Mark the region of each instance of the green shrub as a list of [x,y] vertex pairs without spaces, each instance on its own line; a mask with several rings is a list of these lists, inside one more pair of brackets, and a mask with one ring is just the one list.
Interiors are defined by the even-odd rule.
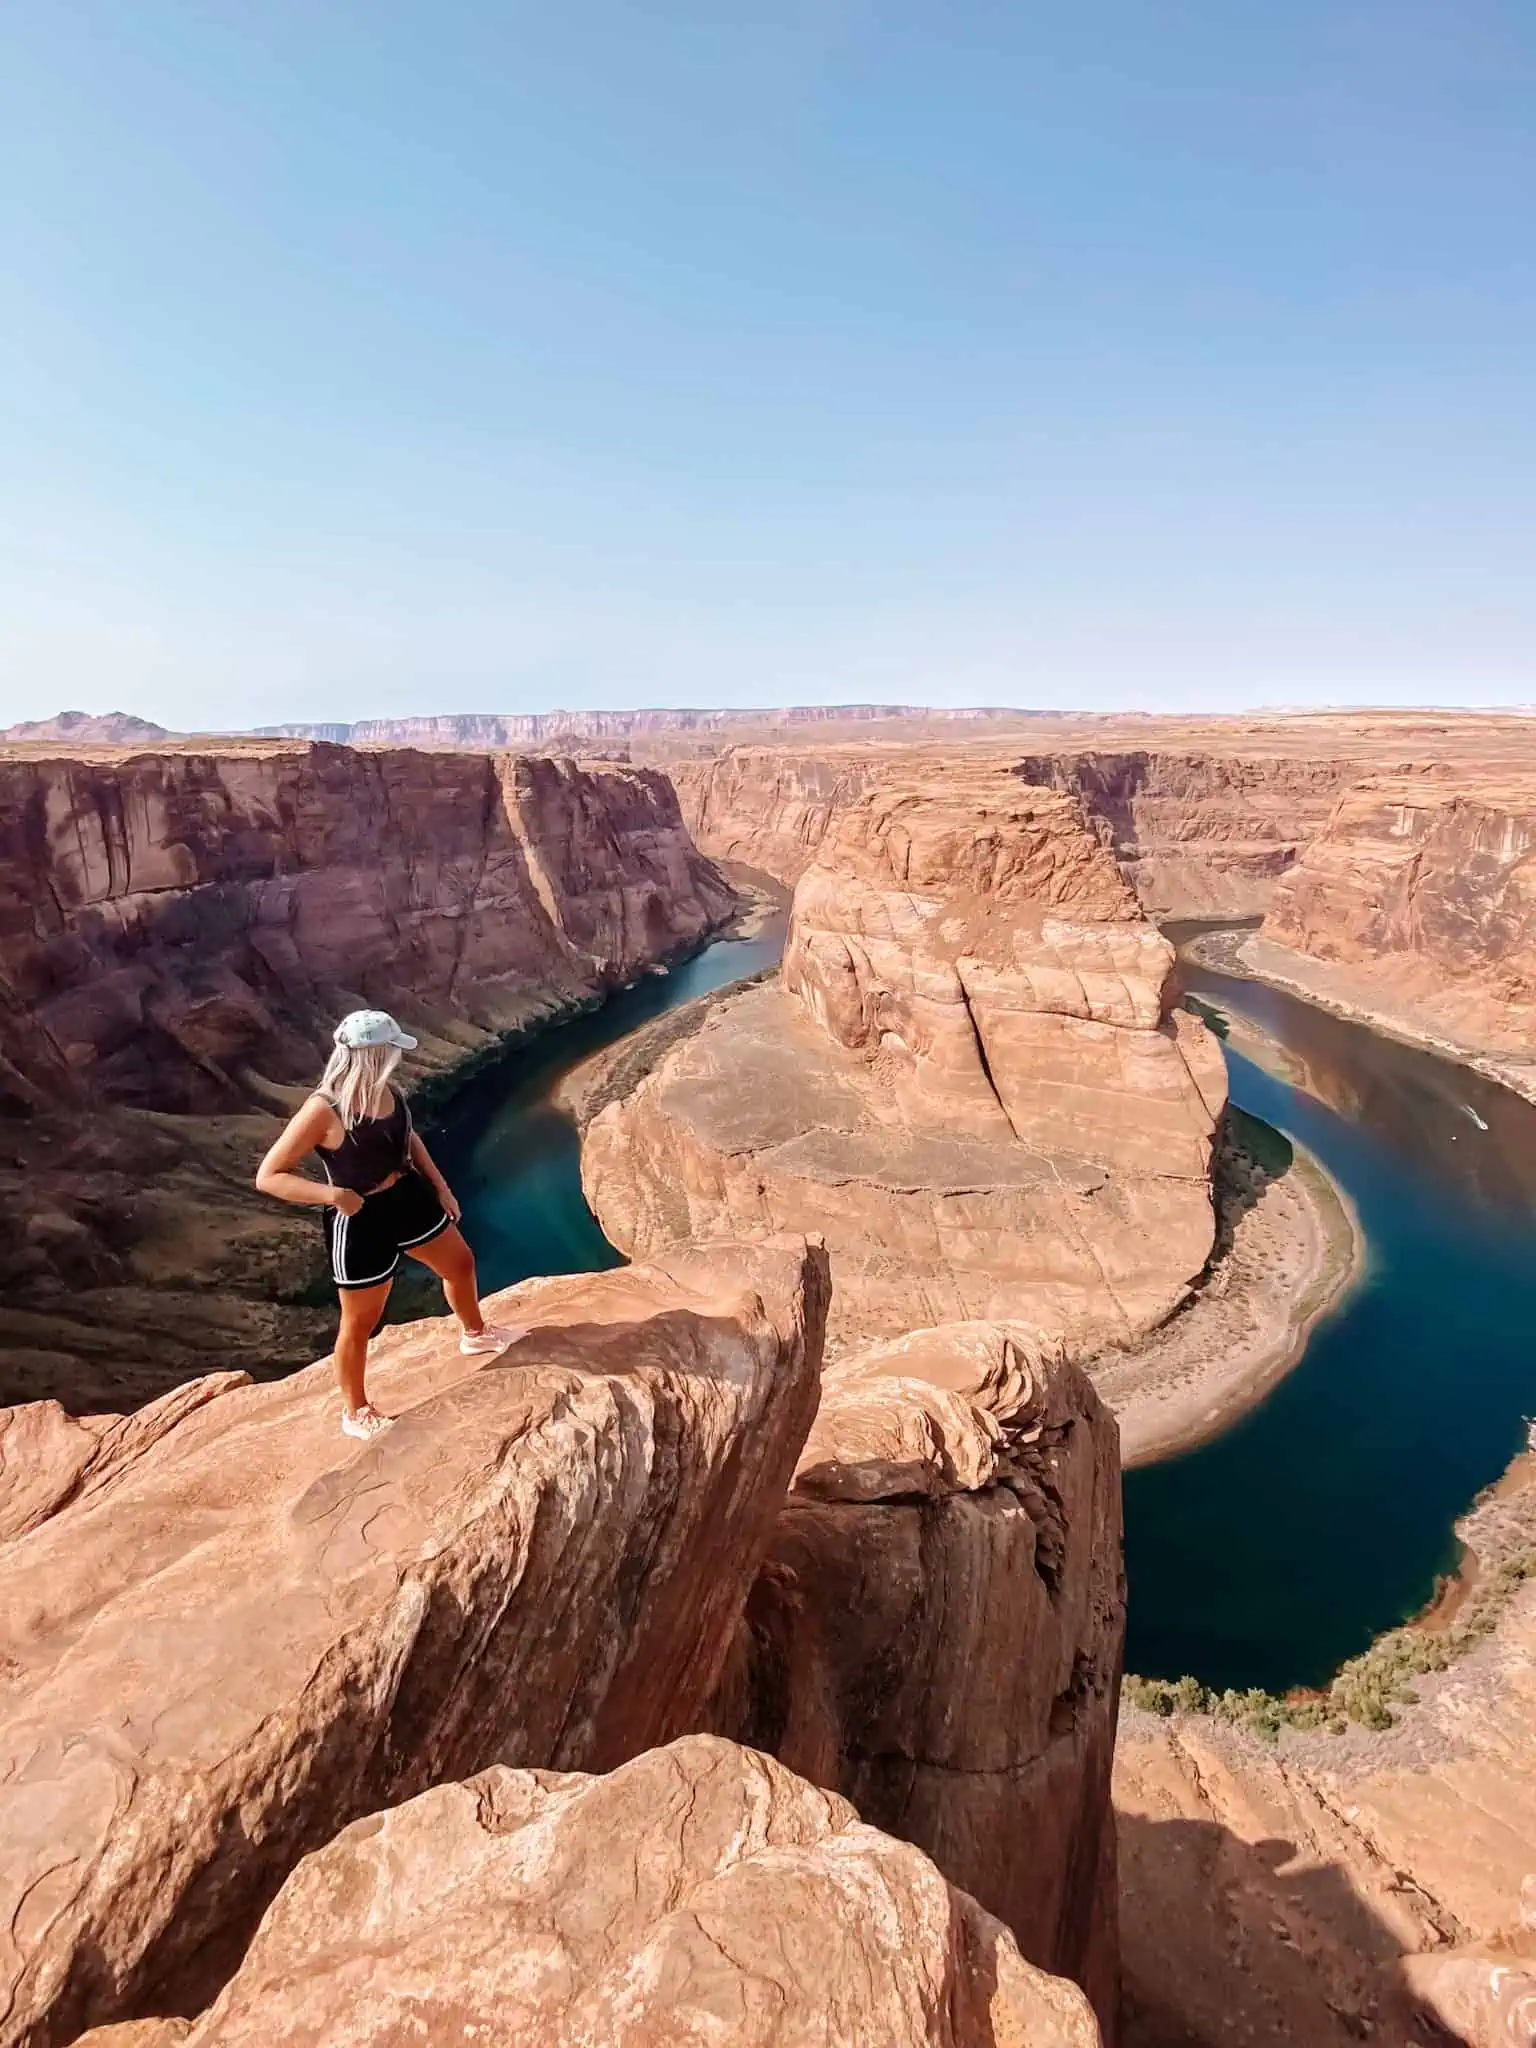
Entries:
[[1130,1704],[1165,1718],[1177,1713],[1203,1714],[1275,1741],[1283,1728],[1318,1729],[1341,1734],[1350,1722],[1378,1731],[1394,1725],[1393,1707],[1417,1702],[1411,1679],[1445,1669],[1489,1634],[1514,1591],[1536,1575],[1536,1546],[1512,1554],[1477,1584],[1463,1609],[1443,1631],[1403,1627],[1381,1636],[1365,1653],[1343,1665],[1324,1694],[1280,1696],[1258,1689],[1215,1691],[1189,1675],[1173,1680],[1126,1675],[1123,1694]]

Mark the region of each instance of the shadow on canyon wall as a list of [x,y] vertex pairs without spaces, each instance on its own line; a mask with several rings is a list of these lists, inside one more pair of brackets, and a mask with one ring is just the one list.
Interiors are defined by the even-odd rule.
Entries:
[[1465,2036],[1449,2031],[1409,1990],[1399,1968],[1406,1951],[1391,1929],[1369,1908],[1339,1865],[1306,1863],[1306,1852],[1283,1838],[1246,1842],[1219,1824],[1185,1818],[1153,1819],[1121,1810],[1117,1816],[1121,1880],[1122,2048],[1332,2048],[1368,2040],[1392,2048],[1464,2048]]

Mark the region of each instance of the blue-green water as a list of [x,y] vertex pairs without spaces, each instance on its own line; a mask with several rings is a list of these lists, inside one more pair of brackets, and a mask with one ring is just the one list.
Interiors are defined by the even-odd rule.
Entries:
[[481,1072],[456,1093],[430,1133],[433,1150],[462,1205],[484,1292],[539,1275],[605,1270],[622,1263],[589,1211],[581,1192],[578,1136],[572,1119],[549,1099],[556,1082],[583,1058],[620,1040],[657,1016],[778,961],[784,936],[781,920],[754,939],[718,941],[664,975],[649,974],[593,1011],[540,1036]]
[[1206,1000],[1258,1024],[1299,1071],[1295,1086],[1227,1047],[1232,1100],[1309,1147],[1354,1201],[1369,1249],[1366,1278],[1313,1333],[1299,1366],[1244,1420],[1200,1451],[1127,1474],[1128,1669],[1169,1678],[1190,1671],[1211,1685],[1287,1687],[1320,1683],[1376,1634],[1417,1612],[1458,1557],[1452,1521],[1523,1445],[1522,1416],[1536,1408],[1536,1108],[1465,1069],[1376,1035],[1272,989],[1188,966],[1185,984]]
[[[1128,1475],[1125,1492],[1130,1613],[1127,1665],[1138,1672],[1278,1690],[1325,1680],[1343,1659],[1419,1608],[1456,1557],[1452,1521],[1520,1448],[1523,1415],[1536,1408],[1536,1109],[1460,1068],[1384,1039],[1265,987],[1190,968],[1185,983],[1218,1006],[1254,1019],[1283,1049],[1304,1085],[1284,1081],[1228,1047],[1233,1100],[1311,1148],[1354,1200],[1369,1244],[1369,1276],[1312,1335],[1303,1360],[1254,1413],[1206,1448]],[[778,928],[755,940],[719,942],[664,977],[654,976],[486,1070],[454,1097],[432,1141],[460,1196],[487,1290],[538,1274],[604,1269],[619,1263],[581,1198],[577,1132],[549,1095],[563,1071],[661,1013],[773,962],[783,941]]]

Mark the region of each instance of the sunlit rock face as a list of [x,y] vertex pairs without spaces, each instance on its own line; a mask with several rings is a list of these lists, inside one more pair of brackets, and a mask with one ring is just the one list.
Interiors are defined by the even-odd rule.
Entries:
[[297,1860],[361,1815],[494,1763],[601,1771],[698,1726],[815,1411],[828,1287],[825,1255],[802,1240],[674,1252],[651,1266],[530,1283],[493,1306],[533,1327],[501,1358],[463,1358],[452,1318],[399,1326],[375,1341],[369,1392],[396,1421],[366,1446],[344,1439],[329,1361],[270,1386],[223,1374],[120,1421],[73,1425],[52,1406],[0,1413],[0,1766],[0,2040],[9,2048],[63,2048],[86,2024],[197,2011],[232,1971],[259,1915]]
[[878,2043],[881,2048],[1098,2048],[1099,2033],[1080,1991],[1024,1962],[1006,1929],[946,1880],[924,1855],[865,1826],[851,1808],[767,1758],[714,1737],[694,1736],[641,1756],[605,1776],[495,1768],[356,1823],[296,1871],[272,1906],[236,1978],[184,2038],[189,2048],[384,2048],[409,2040],[445,2048],[472,2041],[498,2048],[789,2048],[789,2044]]
[[395,1009],[444,1054],[482,1035],[559,1014],[701,940],[731,913],[731,892],[687,837],[670,784],[654,770],[581,768],[567,760],[269,744],[211,752],[165,750],[122,757],[0,759],[0,1084],[40,1101],[74,1088],[92,1099],[173,1111],[229,1111],[251,1106],[250,1073],[272,1082],[308,1079],[338,1013],[365,1002]]
[[1117,1998],[1116,1873],[1109,1795],[1124,1623],[1118,1451],[1114,1421],[1059,1342],[1023,1324],[966,1323],[910,1333],[825,1371],[820,1407],[714,1705],[714,1725],[851,1799],[866,1820],[927,1850],[943,1872],[1009,1925],[1030,1961],[1079,1981],[1109,2022]]
[[1082,1340],[1133,1333],[1166,1316],[1201,1269],[1213,1242],[1209,1146],[1226,1088],[1218,1044],[1195,1019],[1170,1008],[1171,949],[1150,925],[1072,796],[1027,785],[1005,768],[891,775],[837,815],[797,887],[781,982],[723,1003],[587,1130],[583,1170],[588,1196],[613,1241],[630,1253],[689,1236],[740,1235],[796,1224],[824,1234],[834,1263],[833,1350],[945,1321],[1019,1318]]
[[1341,973],[1325,990],[1390,1017],[1395,1012],[1476,1048],[1528,1054],[1536,1027],[1536,776],[1470,776],[1460,770],[1443,774],[1371,778],[1343,794],[1323,831],[1284,880],[1264,921],[1257,960],[1282,972],[1295,965],[1268,948],[1287,949]]

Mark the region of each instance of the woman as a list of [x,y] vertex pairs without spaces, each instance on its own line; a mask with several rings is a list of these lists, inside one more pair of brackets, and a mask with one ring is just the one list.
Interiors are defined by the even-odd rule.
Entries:
[[[384,1309],[401,1253],[406,1251],[438,1275],[461,1327],[460,1350],[469,1355],[499,1353],[525,1332],[486,1324],[479,1301],[473,1256],[458,1227],[460,1208],[413,1125],[409,1106],[389,1085],[403,1053],[418,1043],[383,1011],[356,1011],[342,1019],[318,1089],[295,1115],[261,1162],[255,1184],[261,1192],[292,1203],[322,1207],[330,1271],[340,1293],[341,1323],[334,1356],[343,1402],[341,1428],[346,1435],[368,1440],[390,1421],[368,1402],[365,1385],[366,1348]],[[317,1154],[326,1176],[323,1184],[294,1170],[311,1153]]]

